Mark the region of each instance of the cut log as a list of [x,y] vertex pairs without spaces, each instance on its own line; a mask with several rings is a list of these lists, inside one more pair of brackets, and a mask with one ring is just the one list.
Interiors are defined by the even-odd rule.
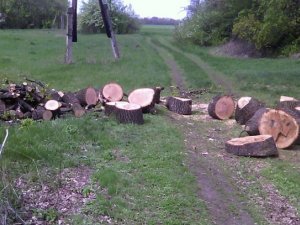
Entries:
[[92,87],[88,87],[88,88],[81,90],[77,93],[76,97],[77,97],[79,101],[82,106],[92,105],[96,105],[98,101],[98,96],[96,90]]
[[240,125],[244,125],[255,113],[257,110],[264,107],[264,104],[256,99],[251,97],[243,97],[238,100],[238,101],[235,113],[235,119]]
[[99,100],[101,100],[101,97],[105,99],[106,101],[110,102],[114,102],[121,101],[124,95],[122,87],[119,84],[115,83],[110,83],[108,84],[107,84],[103,87],[101,92],[99,93],[103,95],[99,97]]
[[159,104],[160,102],[161,91],[164,90],[164,87],[156,87],[154,88],[153,88],[155,92],[154,97],[154,101],[153,99],[154,103]]
[[51,100],[55,100],[59,102],[62,101],[63,92],[59,91],[59,92],[55,90],[52,89],[48,94]]
[[6,110],[6,106],[4,102],[5,101],[0,100],[0,114],[1,114]]
[[299,101],[293,97],[285,96],[281,96],[280,98],[280,102],[291,101]]
[[192,113],[192,101],[191,99],[176,97],[168,97],[166,103],[167,108],[171,111],[182,115],[191,115]]
[[32,115],[32,119],[37,120],[45,120],[47,121],[52,119],[53,115],[53,113],[51,111],[47,110],[44,108],[39,106],[38,108],[37,106],[37,109],[33,111],[31,117]]
[[75,103],[74,105],[73,103],[71,107],[74,114],[74,116],[78,118],[83,116],[85,114],[85,110],[79,103]]
[[235,155],[242,156],[263,157],[272,156],[276,156],[278,155],[278,151],[276,147],[276,145],[272,136],[270,135],[258,135],[256,136],[250,136],[232,139],[226,142],[225,147],[226,151]]
[[262,117],[262,115],[268,110],[265,108],[260,108],[260,109],[256,111],[254,115],[246,122],[245,126],[245,130],[248,134],[252,136],[255,135],[259,135],[259,127],[260,121]]
[[278,103],[276,109],[281,110],[279,109],[285,110],[283,109],[288,109],[293,111],[299,115],[300,117],[300,101],[282,101]]
[[126,104],[116,104],[115,114],[116,116],[117,121],[121,123],[125,123],[142,124],[144,123],[143,114],[141,106],[137,104],[132,103],[128,103]]
[[141,106],[143,112],[145,113],[149,113],[153,108],[155,104],[154,101],[154,96],[155,92],[153,89],[149,88],[140,88],[142,89],[137,89],[133,91],[129,94],[128,99],[129,103],[137,104],[137,105]]
[[220,96],[215,96],[209,104],[208,107],[208,112],[211,117],[215,119],[223,120],[228,119],[233,116],[235,108],[235,104],[233,99],[231,96],[227,95],[218,95]]
[[61,103],[55,100],[48,100],[45,105],[46,106],[44,106],[46,110],[53,111],[57,111],[62,105]]
[[68,104],[76,104],[76,103],[80,104],[79,100],[78,99],[75,94],[71,92],[69,92],[65,93],[62,97],[62,101]]
[[265,112],[262,116],[259,126],[259,130],[260,134],[265,134],[272,135],[275,141],[278,148],[284,149],[289,147],[298,141],[300,132],[300,119],[298,115],[294,112],[288,109],[282,110],[278,110],[270,109]]

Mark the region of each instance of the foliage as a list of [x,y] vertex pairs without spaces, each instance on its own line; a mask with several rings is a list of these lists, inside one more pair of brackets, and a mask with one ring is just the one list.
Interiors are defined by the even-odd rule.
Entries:
[[[135,15],[133,10],[132,10],[131,6],[124,6],[122,2],[118,0],[109,0],[108,3],[112,20],[113,28],[117,33],[121,34],[125,34],[134,33],[139,30],[139,22]],[[96,33],[101,32],[101,33],[105,32],[104,24],[101,15],[98,0],[89,0],[86,4],[84,1],[81,9],[80,20],[80,28],[82,32],[87,33]]]
[[20,29],[29,28],[50,28],[55,21],[57,17],[65,14],[68,2],[67,0],[38,0],[40,1],[32,0],[0,0],[0,28],[22,28]]
[[177,40],[188,41],[205,46],[219,44],[234,36],[252,43],[266,54],[270,53],[279,52],[286,54],[299,52],[300,46],[297,41],[300,36],[300,5],[298,0],[264,0],[260,1],[254,0],[222,0],[224,1],[212,0],[198,1],[192,0],[190,6],[187,8],[189,16],[177,27],[175,36]]

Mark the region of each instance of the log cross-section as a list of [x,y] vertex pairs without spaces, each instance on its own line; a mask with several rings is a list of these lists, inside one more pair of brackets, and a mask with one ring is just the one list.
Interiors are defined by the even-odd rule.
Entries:
[[176,97],[168,97],[166,103],[166,105],[169,110],[178,114],[185,115],[191,115],[192,113],[192,101],[191,99]]
[[114,102],[121,101],[123,97],[123,90],[121,86],[119,84],[115,83],[108,83],[110,84],[106,84],[102,89],[102,91],[100,91],[100,94],[102,94],[102,96],[99,96],[110,102]]
[[278,151],[275,144],[273,137],[270,135],[259,135],[255,136],[250,136],[232,139],[226,142],[225,147],[226,151],[235,155],[242,156],[263,157],[272,156],[276,156],[278,155]]
[[129,103],[131,103],[136,104],[141,106],[143,112],[146,113],[150,113],[153,108],[155,104],[154,99],[155,92],[153,89],[149,88],[140,88],[142,89],[137,89],[133,91],[129,94],[128,99]]
[[223,120],[228,119],[233,115],[235,109],[235,105],[234,101],[232,97],[228,95],[215,96],[209,104],[208,107],[208,112],[211,117],[215,119]]

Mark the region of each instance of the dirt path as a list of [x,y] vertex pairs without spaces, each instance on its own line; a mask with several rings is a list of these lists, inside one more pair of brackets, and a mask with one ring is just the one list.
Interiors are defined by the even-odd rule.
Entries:
[[[264,224],[296,225],[300,224],[300,219],[295,208],[289,204],[288,200],[279,194],[275,187],[264,180],[259,173],[259,169],[266,167],[265,163],[260,161],[247,165],[249,167],[247,176],[255,176],[257,179],[255,184],[262,192],[249,197],[250,190],[255,185],[245,178],[238,175],[240,167],[240,158],[231,156],[224,151],[224,144],[234,125],[234,121],[229,121],[223,128],[219,121],[213,121],[207,114],[207,106],[194,101],[194,111],[200,111],[201,115],[181,116],[170,112],[169,117],[173,123],[177,125],[183,132],[188,156],[188,164],[190,169],[196,177],[198,185],[198,196],[204,201],[213,224],[220,225],[244,225],[257,224],[257,219]],[[181,70],[171,55],[164,49],[153,44],[171,71],[173,81],[184,90],[185,85]],[[216,72],[206,63],[198,57],[187,53],[184,53],[177,49],[186,57],[194,62],[207,72],[211,74],[211,78],[220,85],[225,86],[225,90],[232,92],[232,84],[224,80],[222,75]]]

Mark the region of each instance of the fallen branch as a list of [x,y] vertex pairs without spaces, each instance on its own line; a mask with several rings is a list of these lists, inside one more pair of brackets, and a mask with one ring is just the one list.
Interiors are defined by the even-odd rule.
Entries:
[[8,135],[9,133],[7,128],[6,130],[6,135],[0,149],[0,158],[2,153],[2,152],[4,148]]

